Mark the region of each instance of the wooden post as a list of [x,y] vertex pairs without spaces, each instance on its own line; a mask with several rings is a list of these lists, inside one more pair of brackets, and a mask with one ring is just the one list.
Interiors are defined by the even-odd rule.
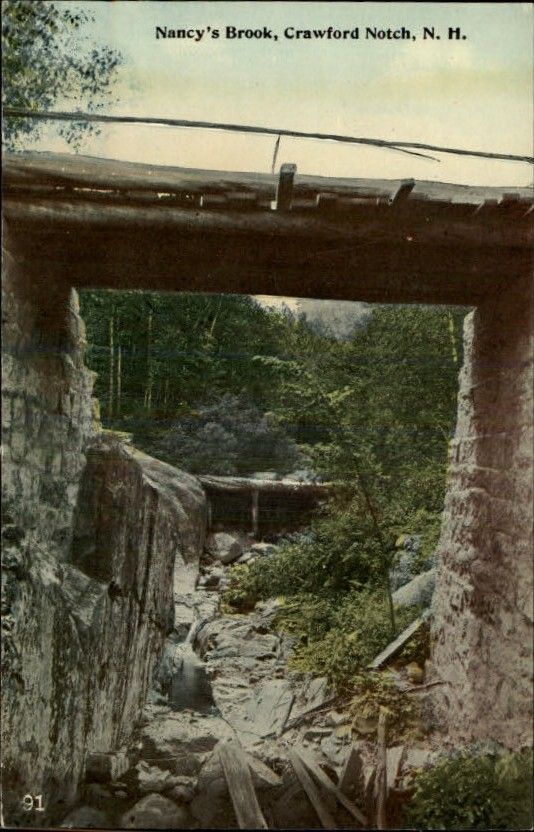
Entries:
[[276,196],[276,211],[281,212],[286,212],[291,210],[294,178],[297,168],[295,164],[287,163],[281,166],[280,170]]
[[233,742],[220,743],[218,751],[227,784],[238,824],[240,829],[268,829],[267,824],[263,816],[255,791],[248,761],[242,748]]
[[252,493],[252,532],[254,537],[256,538],[258,534],[259,528],[259,492],[256,488]]
[[387,727],[387,709],[380,707],[377,736],[378,748],[378,761],[376,781],[377,795],[377,829],[382,830],[387,829]]

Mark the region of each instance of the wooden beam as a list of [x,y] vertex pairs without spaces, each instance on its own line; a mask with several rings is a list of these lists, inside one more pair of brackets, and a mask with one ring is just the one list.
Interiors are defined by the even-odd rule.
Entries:
[[420,617],[413,622],[392,642],[366,667],[369,669],[376,670],[381,668],[388,661],[395,656],[406,643],[421,627],[425,622],[426,618]]
[[297,777],[308,797],[322,824],[323,828],[328,829],[336,829],[336,823],[328,810],[325,806],[319,793],[314,783],[308,773],[304,764],[296,751],[290,750],[288,755]]
[[342,792],[340,788],[333,783],[311,756],[311,755],[302,749],[295,752],[303,763],[320,784],[335,796],[340,804],[363,826],[367,826],[367,818],[349,798]]
[[255,792],[249,763],[242,749],[236,743],[228,742],[220,745],[218,752],[234,809],[239,829],[268,829],[267,824],[263,815]]

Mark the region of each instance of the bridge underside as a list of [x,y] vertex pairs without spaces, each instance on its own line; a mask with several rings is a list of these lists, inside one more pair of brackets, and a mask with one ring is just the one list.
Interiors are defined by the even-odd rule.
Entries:
[[375,302],[477,304],[491,293],[504,290],[532,265],[532,194],[526,189],[473,188],[425,182],[331,179],[296,176],[286,208],[276,208],[276,176],[160,168],[79,157],[24,154],[7,158],[4,176],[5,212],[9,230],[32,280],[78,287],[134,288],[172,291],[183,290],[301,296]]
[[[40,532],[51,538],[67,524],[82,465],[84,438],[90,424],[84,397],[88,385],[70,289],[94,287],[251,293],[394,303],[446,303],[476,306],[466,323],[464,368],[461,372],[458,414],[440,548],[441,561],[435,598],[433,663],[437,680],[436,709],[450,737],[458,742],[491,737],[513,747],[531,742],[532,672],[532,356],[532,204],[531,190],[476,188],[429,183],[329,179],[297,176],[282,205],[275,176],[159,168],[78,157],[23,154],[7,158],[4,172],[7,322],[4,338],[10,370],[5,379],[6,397],[17,430],[6,434],[4,472],[7,490],[13,482],[28,517],[55,475],[53,450],[67,451],[71,474],[69,501],[56,496]],[[33,385],[31,415],[23,416],[29,382]],[[47,450],[42,446],[41,409],[47,425]]]

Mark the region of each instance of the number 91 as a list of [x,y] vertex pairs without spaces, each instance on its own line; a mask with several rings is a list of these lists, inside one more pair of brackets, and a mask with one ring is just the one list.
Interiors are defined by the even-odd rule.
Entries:
[[44,808],[41,794],[35,795],[30,794],[26,794],[22,800],[22,808],[26,811],[32,811],[32,810],[41,812],[44,811]]

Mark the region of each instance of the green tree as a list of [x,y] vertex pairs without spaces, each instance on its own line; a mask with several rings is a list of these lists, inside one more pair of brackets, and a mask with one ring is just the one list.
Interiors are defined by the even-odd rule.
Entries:
[[[110,102],[112,86],[121,57],[117,51],[105,45],[93,43],[83,32],[85,27],[93,18],[89,13],[68,3],[56,3],[45,0],[4,0],[2,4],[3,80],[2,100],[5,107],[50,110],[60,101],[88,111],[97,111]],[[10,149],[18,149],[25,135],[39,133],[42,123],[26,118],[10,118],[4,118],[4,134],[6,146]],[[68,142],[77,147],[85,134],[99,131],[93,124],[81,121],[62,124],[58,129]]]

